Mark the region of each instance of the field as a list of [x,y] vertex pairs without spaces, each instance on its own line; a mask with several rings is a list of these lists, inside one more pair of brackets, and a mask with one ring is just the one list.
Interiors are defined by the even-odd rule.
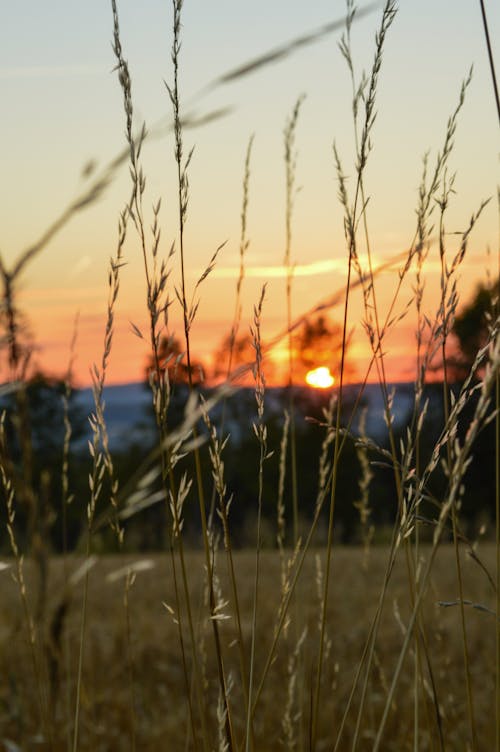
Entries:
[[[137,561],[137,557],[101,556],[91,571],[82,695],[80,750],[127,750],[131,748],[133,707],[137,750],[191,748],[186,699],[175,624],[162,604],[175,602],[167,555],[147,558],[152,567],[139,573],[128,594],[129,636],[124,605],[124,576],[110,582],[109,576]],[[388,548],[372,548],[367,559],[358,547],[339,547],[334,554],[317,750],[333,748],[383,582]],[[255,749],[266,752],[288,747],[284,712],[293,676],[302,707],[302,723],[307,727],[317,648],[319,603],[317,559],[324,567],[324,551],[311,552],[299,582],[297,605],[302,629],[306,628],[299,665],[289,665],[298,638],[293,613],[286,635],[280,639],[275,659],[255,712]],[[458,608],[438,605],[456,600],[454,553],[450,545],[440,548],[423,608],[425,632],[446,749],[466,750],[468,732]],[[0,625],[2,687],[0,725],[3,737],[16,740],[21,749],[45,749],[47,745],[37,744],[36,695],[30,653],[17,588],[6,570],[2,574],[2,609]],[[371,749],[401,645],[409,610],[406,566],[400,556],[391,579],[368,686],[367,703],[358,749]],[[494,686],[495,619],[491,614],[476,608],[466,610],[479,750],[494,749],[495,725],[491,702]],[[71,736],[78,657],[81,586],[74,588],[56,649],[60,674],[54,687],[54,750],[65,749],[68,732]],[[259,594],[257,678],[261,674],[276,622],[281,593],[279,555],[275,552],[262,552],[263,573]],[[383,748],[389,750],[412,750],[413,744],[415,663],[410,653],[391,707]],[[245,724],[234,624],[230,620],[220,623],[224,663],[233,683],[230,698],[235,738],[242,740]],[[250,646],[255,552],[246,551],[235,554],[245,648]],[[465,597],[477,605],[493,607],[493,590],[485,574],[469,556],[463,563]],[[212,739],[217,739],[218,668],[207,653],[203,669],[205,710]],[[198,644],[211,640],[207,623],[199,620],[203,601],[203,555],[187,553],[193,602],[199,606],[196,628]],[[435,706],[427,676],[424,689],[420,687],[422,713],[425,719],[419,749],[440,749]],[[345,726],[340,749],[350,749],[359,701],[359,689]],[[59,558],[50,561],[55,593],[62,593],[63,561]],[[478,552],[485,567],[494,568],[494,547],[483,543]],[[56,596],[48,598],[46,618],[50,624],[60,603]],[[221,572],[221,586],[224,592],[230,586]],[[72,559],[67,563],[72,572],[80,562]],[[27,565],[27,580],[32,582],[33,568]],[[429,554],[428,546],[421,551],[423,561]]]
[[[346,1],[346,17],[248,61],[213,81],[213,88],[238,81],[335,31],[346,76],[350,158],[329,141],[330,180],[337,192],[334,235],[323,229],[324,258],[296,262],[293,242],[299,190],[297,134],[304,113],[304,97],[298,94],[282,130],[283,194],[273,207],[260,203],[266,223],[279,207],[283,246],[279,266],[247,264],[250,245],[254,136],[242,151],[239,234],[228,266],[221,265],[222,239],[203,260],[191,258],[192,228],[204,232],[191,205],[193,176],[216,203],[203,205],[202,217],[232,209],[207,175],[196,173],[188,129],[223,120],[231,108],[212,110],[203,117],[185,115],[182,85],[183,1],[173,0],[169,82],[163,92],[170,108],[168,133],[171,161],[166,211],[148,180],[148,147],[159,134],[139,123],[117,1],[111,0],[112,57],[124,127],[120,150],[103,168],[91,162],[82,172],[82,189],[34,243],[8,262],[0,256],[1,305],[0,466],[0,747],[7,752],[189,751],[200,752],[345,751],[500,750],[500,275],[488,247],[467,256],[473,235],[494,202],[476,195],[468,214],[455,213],[454,143],[473,77],[466,71],[435,153],[426,153],[415,181],[413,225],[390,257],[385,246],[399,221],[390,198],[386,215],[373,209],[368,177],[373,159],[381,73],[398,8],[389,0],[378,11],[370,68],[359,72],[350,37],[360,20],[377,10]],[[103,316],[87,316],[96,346],[90,370],[93,400],[90,416],[74,409],[79,320],[75,322],[64,378],[36,370],[37,345],[25,320],[21,287],[56,236],[85,209],[101,210],[104,194],[124,166],[114,245],[102,288]],[[126,401],[117,410],[130,442],[115,441],[105,399],[115,352],[130,361],[128,346],[116,346],[125,331],[142,346],[145,431],[135,434]],[[130,255],[135,294],[142,289],[140,326],[118,313]],[[198,360],[196,346],[212,328],[223,338],[211,361]],[[313,201],[300,229],[303,250],[312,248]],[[273,287],[271,319],[278,325],[272,338],[266,321],[270,282],[276,273],[282,288]],[[470,271],[482,276],[472,299],[460,299]],[[378,418],[368,411],[367,383],[377,387]],[[405,372],[411,382],[400,402],[395,383]],[[211,318],[217,297],[226,320]],[[342,257],[330,258],[332,246],[341,246]],[[93,266],[85,255],[75,270]],[[381,171],[383,188],[396,189]],[[326,297],[315,297],[321,279]],[[389,148],[386,164],[398,161]]]

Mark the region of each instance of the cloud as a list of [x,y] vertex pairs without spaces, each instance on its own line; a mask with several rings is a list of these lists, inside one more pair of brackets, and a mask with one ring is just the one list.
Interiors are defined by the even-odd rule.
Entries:
[[[293,268],[293,277],[304,277],[320,275],[330,272],[347,273],[347,258],[338,258],[336,259],[327,259],[315,261],[307,264],[296,264]],[[288,268],[283,265],[263,265],[261,266],[255,266],[245,267],[245,278],[286,278],[288,274]],[[225,279],[232,278],[238,278],[240,273],[240,266],[227,266],[225,267],[215,267],[211,275],[212,277]],[[364,255],[360,255],[359,260],[363,269],[368,268],[368,258]],[[376,258],[372,255],[372,265],[377,266],[386,263],[380,259]],[[399,256],[392,260],[394,263],[399,260]]]
[[[347,274],[348,263],[347,257],[319,260],[304,264],[296,264],[293,268],[293,277],[306,277],[319,275],[331,272]],[[246,266],[244,272],[245,278],[261,278],[265,279],[278,278],[286,278],[288,274],[288,268],[283,265],[257,265],[255,266]],[[407,259],[408,251],[386,258],[373,253],[371,259],[372,267],[381,271],[390,271]],[[211,274],[211,278],[228,279],[238,279],[240,272],[240,266],[216,266]],[[466,257],[461,268],[476,268],[480,262],[486,264],[492,261],[486,255],[480,256],[475,254],[473,258]],[[439,259],[431,259],[426,259],[425,271],[429,274],[441,274],[441,263]],[[369,272],[369,262],[366,254],[359,254],[359,261],[364,274]],[[192,272],[192,276],[200,276],[200,269]],[[450,251],[449,258],[454,256]]]
[[[298,264],[294,266],[293,271],[294,277],[305,276],[312,276],[325,273],[331,271],[340,271],[345,270],[346,266],[345,260],[335,259],[328,259],[304,264]],[[245,267],[245,277],[250,278],[254,277],[263,278],[285,278],[288,274],[288,270],[286,266],[282,265],[265,265],[261,266]],[[211,276],[218,278],[238,278],[240,273],[240,268],[236,266],[232,267],[215,267]]]
[[76,263],[68,273],[68,279],[73,279],[77,277],[84,271],[89,268],[92,264],[92,259],[90,255],[84,255],[78,259]]

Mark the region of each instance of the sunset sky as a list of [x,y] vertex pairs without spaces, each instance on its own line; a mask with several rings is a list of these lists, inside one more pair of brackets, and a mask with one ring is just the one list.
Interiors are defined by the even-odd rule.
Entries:
[[[200,286],[200,306],[191,332],[194,353],[207,362],[231,328],[238,272],[243,165],[249,136],[255,136],[251,168],[242,332],[246,332],[263,283],[268,282],[263,312],[263,337],[270,340],[285,327],[285,180],[283,130],[297,97],[306,94],[297,128],[297,193],[293,221],[292,260],[296,265],[292,302],[294,319],[341,290],[346,282],[347,258],[332,149],[335,140],[352,189],[355,160],[349,74],[338,48],[340,32],[333,33],[271,65],[228,84],[210,85],[225,73],[247,61],[346,14],[344,2],[277,0],[184,0],[180,72],[181,103],[186,114],[200,116],[227,107],[226,115],[184,134],[186,151],[195,146],[189,173],[190,195],[186,233],[187,284],[190,292],[218,246],[226,241],[213,272]],[[372,151],[367,168],[368,219],[375,262],[382,264],[406,251],[412,239],[423,154],[429,150],[431,167],[442,144],[447,120],[457,104],[460,86],[473,63],[474,74],[458,124],[450,170],[457,175],[446,222],[450,255],[482,199],[492,197],[472,236],[460,275],[462,300],[469,299],[477,283],[498,269],[499,226],[496,196],[499,172],[499,132],[479,5],[461,0],[403,0],[387,39],[380,79]],[[111,4],[100,0],[80,2],[28,0],[3,7],[0,28],[1,153],[2,177],[0,185],[1,227],[0,252],[8,269],[89,184],[81,171],[93,159],[101,169],[125,146],[122,96],[114,66]],[[100,200],[71,219],[24,271],[18,286],[18,302],[37,346],[35,361],[47,372],[62,376],[67,366],[74,319],[79,314],[76,375],[78,385],[90,383],[89,367],[101,357],[107,299],[108,264],[116,246],[118,217],[131,192],[127,166],[121,168]],[[118,1],[124,55],[130,67],[136,124],[152,128],[170,122],[170,101],[163,81],[171,82],[172,6],[168,0]],[[139,243],[130,224],[117,308],[115,338],[108,377],[111,384],[142,379],[147,355],[144,343],[133,334],[131,323],[147,333],[144,274]],[[151,207],[161,197],[161,253],[166,256],[177,235],[176,173],[172,135],[165,126],[162,137],[147,141],[143,154],[147,227],[152,223]],[[410,313],[386,343],[389,379],[411,379],[415,370],[414,321]],[[370,68],[381,7],[353,25],[352,40],[357,75]],[[356,291],[350,311],[351,353],[356,378],[363,379],[369,356],[361,321],[361,299]],[[434,244],[426,269],[426,311],[433,317],[439,292],[439,258]],[[378,297],[383,314],[397,282],[397,264],[378,275]],[[500,45],[500,3],[486,2],[494,51]],[[171,306],[171,329],[183,336],[178,303]],[[179,282],[179,254],[172,257],[171,291]],[[396,310],[403,310],[411,296],[412,273]],[[342,305],[330,310],[332,320],[341,321]]]

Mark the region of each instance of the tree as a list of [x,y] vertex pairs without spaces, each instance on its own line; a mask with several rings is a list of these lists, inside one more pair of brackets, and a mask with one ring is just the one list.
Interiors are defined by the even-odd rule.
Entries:
[[[181,346],[180,342],[174,335],[161,337],[158,350],[158,358],[160,371],[163,376],[167,371],[170,384],[189,384],[189,369],[186,360],[186,355]],[[196,360],[191,359],[191,380],[193,385],[200,385],[204,380],[204,374],[201,362]],[[146,379],[149,380],[151,373],[155,379],[156,371],[156,365],[154,356],[152,353],[148,358],[146,369]]]
[[[228,378],[235,379],[240,386],[252,386],[254,382],[253,369],[256,355],[252,337],[249,333],[236,336],[233,342],[231,333],[224,337],[213,356],[214,362],[212,374],[214,379],[219,380]],[[270,383],[274,383],[275,373],[275,366],[272,357],[268,357],[264,347],[263,358],[263,367],[266,379]]]
[[214,354],[213,376],[215,379],[226,378],[228,373],[232,373],[243,366],[248,366],[251,374],[251,366],[255,360],[255,352],[250,334],[237,335],[232,342],[232,334],[230,333],[224,337]]
[[[305,321],[293,339],[294,357],[294,374],[295,380],[303,381],[308,371],[321,367],[328,367],[333,376],[337,378],[341,367],[342,345],[342,326],[331,322],[324,316],[320,314],[317,318]],[[344,375],[352,373],[352,368],[349,363],[348,359],[344,358]]]
[[456,339],[459,350],[458,355],[450,358],[448,363],[455,380],[463,380],[470,371],[479,350],[486,344],[489,334],[489,328],[493,312],[498,305],[500,278],[490,287],[480,283],[477,289],[474,298],[455,319],[452,329]]

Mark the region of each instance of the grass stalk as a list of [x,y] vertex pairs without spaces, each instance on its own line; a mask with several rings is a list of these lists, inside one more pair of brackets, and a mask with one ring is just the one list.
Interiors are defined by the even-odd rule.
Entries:
[[[495,531],[496,553],[496,614],[497,618],[496,631],[496,668],[495,697],[496,743],[496,751],[500,752],[500,369],[496,378],[495,392],[496,402],[495,435],[496,449],[495,472]],[[500,313],[500,300],[497,293],[497,297],[494,302],[493,311],[494,317],[498,320]],[[497,256],[497,273],[500,280],[500,224],[499,226],[499,244]],[[500,221],[500,188],[497,188],[497,203],[498,217]]]
[[257,408],[257,422],[253,426],[259,445],[258,489],[257,508],[257,521],[255,559],[255,574],[254,578],[251,638],[249,669],[248,707],[246,717],[245,752],[250,752],[252,739],[254,675],[257,633],[258,598],[260,578],[261,527],[263,495],[263,482],[264,464],[269,455],[267,451],[267,430],[264,420],[265,377],[262,368],[262,357],[260,329],[261,325],[262,308],[266,289],[264,284],[258,305],[254,309],[254,327],[252,331],[252,335],[255,351],[254,377],[256,382],[255,393]]
[[[293,266],[291,260],[293,208],[296,192],[296,160],[295,145],[297,124],[304,96],[300,96],[297,100],[285,127],[284,134],[286,185],[285,242],[284,266],[287,272],[286,281],[286,317],[288,333],[288,408],[290,439],[290,459],[293,535],[293,548],[295,549],[299,540],[299,519],[298,496],[296,428],[294,389],[294,337],[292,329],[292,302]],[[295,634],[297,646],[297,666],[302,670],[302,660],[300,650],[301,643],[300,636],[301,631],[299,597],[295,597]],[[303,715],[302,711],[303,703],[304,686],[301,682],[298,687],[301,731],[303,724]],[[302,730],[299,736],[299,750],[303,750],[303,735]]]
[[[458,501],[462,479],[467,468],[474,441],[487,418],[487,413],[490,403],[491,392],[496,382],[500,361],[500,337],[498,332],[499,320],[495,325],[495,333],[484,348],[480,352],[471,372],[475,371],[485,352],[489,349],[489,357],[473,419],[462,446],[455,446],[455,453],[450,471],[450,485],[448,495],[441,507],[434,534],[432,547],[421,580],[421,587],[417,595],[394,673],[391,685],[374,743],[373,752],[379,752],[389,712],[407,653],[419,611],[445,527],[453,506]],[[452,431],[453,421],[458,415],[464,404],[464,400],[458,400],[450,411],[450,422],[447,427],[448,432]],[[434,458],[436,462],[439,455],[439,446]]]
[[127,665],[129,682],[130,700],[130,707],[131,711],[130,718],[130,746],[131,752],[135,752],[136,748],[137,730],[137,719],[136,706],[134,668],[134,657],[132,645],[131,630],[130,597],[130,591],[135,579],[135,574],[128,571],[125,579],[124,598],[125,624],[127,652]]
[[[232,324],[229,336],[229,347],[226,374],[226,382],[230,382],[236,343],[240,326],[242,313],[242,288],[245,275],[245,255],[250,243],[247,234],[249,195],[250,169],[251,157],[255,135],[251,135],[248,141],[244,165],[242,205],[240,215],[239,271],[236,287],[236,293]],[[217,494],[215,483],[212,490],[209,519],[209,527],[211,527],[215,508],[215,502]],[[220,435],[223,436],[226,423],[227,399],[223,398],[222,413],[220,425]]]
[[[24,560],[17,543],[14,529],[15,511],[14,507],[15,493],[12,481],[8,476],[2,460],[0,466],[0,480],[3,494],[5,498],[7,517],[6,527],[10,545],[16,567],[16,577],[23,613],[24,620],[27,631],[30,656],[33,672],[40,726],[48,741],[51,749],[53,748],[52,730],[47,705],[47,701],[43,678],[43,674],[39,659],[37,647],[37,633],[35,623],[28,600],[28,595],[24,573]],[[3,458],[5,454],[5,429],[4,425],[5,413],[2,413],[0,420],[0,450]]]
[[[190,330],[196,311],[196,306],[188,306],[186,287],[184,233],[187,216],[189,193],[188,175],[187,170],[193,153],[191,150],[185,162],[183,156],[183,138],[180,111],[180,99],[178,81],[182,0],[173,0],[173,29],[174,33],[172,47],[173,81],[172,87],[167,86],[173,109],[175,145],[175,158],[177,170],[178,196],[179,246],[181,271],[181,291],[180,300],[183,314],[189,389],[193,394],[193,383],[191,361]],[[215,646],[221,695],[225,706],[226,739],[229,751],[232,752],[234,746],[230,707],[228,699],[227,682],[224,669],[220,636],[216,615],[216,602],[213,585],[212,563],[199,451],[197,446],[194,451],[195,471],[199,506],[210,600],[211,621]],[[196,439],[197,430],[195,425],[192,431]]]
[[[340,200],[344,207],[345,216],[344,223],[345,233],[348,250],[348,266],[342,330],[342,343],[336,424],[333,464],[332,483],[331,487],[324,586],[324,592],[313,708],[312,729],[312,749],[315,749],[316,743],[324,644],[333,540],[334,514],[338,467],[340,456],[339,447],[340,426],[348,320],[348,310],[352,270],[357,264],[356,234],[358,203],[362,189],[362,179],[370,149],[370,137],[375,118],[375,100],[385,37],[395,17],[396,9],[393,0],[388,0],[384,7],[379,31],[376,37],[376,50],[365,105],[365,117],[357,155],[355,196],[352,210],[349,208],[344,178],[335,146],[334,152],[338,175]],[[365,207],[363,203],[362,214]]]
[[492,79],[493,90],[499,123],[500,123],[500,97],[496,75],[493,55],[491,42],[485,7],[484,0],[480,0],[481,12],[486,43],[487,47],[488,57]]
[[[365,192],[363,171],[359,173],[359,188],[361,197],[363,230],[368,262],[368,284],[364,283],[363,273],[359,267],[358,272],[362,284],[365,313],[364,325],[368,334],[374,357],[383,399],[386,423],[388,428],[400,513],[403,505],[402,490],[402,480],[399,473],[391,412],[391,401],[388,393],[384,353],[382,347],[382,337],[379,317],[373,266],[370,237],[368,229],[367,212],[368,201]],[[347,62],[351,75],[355,145],[357,153],[361,156],[360,142],[358,134],[357,119],[360,99],[362,100],[368,81],[362,77],[360,84],[356,85],[351,47],[350,33],[356,10],[352,0],[348,0],[347,7],[346,33],[341,42],[340,49]],[[418,686],[420,671],[418,645],[418,639],[415,646],[415,723],[414,744],[418,747],[419,724],[418,719]],[[369,673],[367,669],[363,695],[352,748],[356,746]],[[375,91],[374,78],[377,74],[381,58],[382,49],[380,45],[377,53],[369,88],[370,92]],[[410,596],[412,593],[414,579],[408,557],[408,575],[410,579]],[[384,41],[381,33],[379,39],[380,44]]]
[[[233,501],[233,496],[228,496],[224,475],[224,464],[222,453],[228,441],[229,436],[221,443],[217,438],[216,428],[212,425],[208,413],[205,413],[204,418],[210,437],[210,447],[209,451],[212,467],[214,485],[218,498],[217,512],[222,524],[223,536],[233,604],[233,616],[236,627],[240,670],[240,677],[244,703],[245,718],[247,717],[249,704],[248,693],[248,673],[245,654],[240,606],[231,538],[229,519],[230,508]],[[252,749],[253,747],[253,732],[252,734]]]
[[[389,326],[394,322],[393,309],[403,280],[409,269],[415,253],[420,254],[422,236],[425,230],[427,216],[432,210],[431,199],[437,192],[440,176],[445,170],[447,161],[452,149],[457,117],[463,103],[466,89],[470,81],[470,73],[461,89],[459,102],[452,116],[448,122],[443,150],[438,156],[430,187],[427,192],[421,188],[417,232],[405,265],[399,275],[399,280],[383,326],[379,325],[373,278],[367,291],[373,299],[372,307],[367,305],[368,296],[363,285],[365,306],[368,312],[371,307],[375,312],[375,328],[370,324],[370,313],[365,323],[373,351],[373,358],[379,370],[379,380],[382,390],[397,491],[399,514],[403,520],[404,504],[402,479],[398,470],[397,454],[392,425],[390,402],[386,384],[382,346],[382,340]],[[366,123],[370,122],[369,116],[373,109],[373,96],[368,95],[367,114],[358,151],[358,189],[364,197],[363,172],[359,172],[359,167],[366,163],[366,148],[362,145],[368,131]],[[368,677],[374,655],[375,639],[373,639],[367,666],[362,696],[358,711],[358,720],[353,744],[356,745],[360,727],[367,687]],[[409,541],[405,538],[405,549],[410,591],[410,601],[414,601],[414,587],[415,578],[412,572],[413,567],[409,549]],[[377,53],[368,92],[374,92],[376,87],[372,81],[377,78],[380,67],[382,34],[377,39]],[[348,34],[341,45],[341,49],[353,75],[349,36]],[[348,215],[349,209],[339,161],[337,156],[338,172],[340,179],[340,196]],[[370,247],[366,223],[366,201],[363,200],[363,207],[362,211],[368,251]],[[425,634],[419,617],[419,630],[425,646]],[[463,239],[462,247],[455,260],[463,258],[465,248]],[[355,94],[354,99],[355,116],[357,103],[360,94]],[[354,219],[349,219],[351,226],[355,224]],[[360,86],[358,91],[362,92],[364,87]],[[430,663],[427,657],[427,663],[430,669]]]
[[294,378],[294,348],[292,328],[292,296],[293,266],[291,262],[292,230],[292,222],[294,202],[296,191],[295,181],[296,169],[295,141],[297,124],[301,106],[304,100],[302,95],[295,104],[290,117],[286,124],[284,134],[286,181],[285,249],[284,260],[284,266],[286,270],[286,307],[288,338],[288,406],[290,418],[291,485],[292,495],[293,533],[293,546],[297,544],[299,533],[298,491],[297,486],[297,465],[295,411],[293,390]]
[[[69,470],[70,444],[72,433],[72,427],[69,415],[69,403],[72,389],[74,360],[76,355],[76,342],[78,327],[78,315],[74,323],[74,327],[70,347],[70,354],[63,395],[63,413],[64,433],[62,459],[61,484],[62,495],[61,500],[62,532],[62,547],[64,582],[64,589],[68,593],[69,585],[67,527],[67,508],[73,500],[69,485]],[[70,647],[68,631],[66,629],[63,644],[65,677],[66,681],[66,691],[65,695],[66,705],[67,750],[70,751],[72,742],[70,718],[71,714],[71,697],[70,678],[71,674],[70,663]]]
[[[450,280],[450,276],[447,267],[445,251],[445,238],[444,217],[450,195],[453,189],[453,178],[447,183],[445,174],[443,182],[443,193],[440,202],[439,237],[439,247],[441,267],[441,324],[442,328],[441,341],[441,351],[443,374],[443,401],[445,426],[449,421],[450,403],[447,352],[447,344],[450,322],[454,314],[455,299],[452,291],[448,302],[446,298]],[[451,507],[451,517],[456,571],[460,605],[460,617],[467,702],[472,747],[473,751],[477,749],[477,739],[472,690],[469,655],[465,614],[463,580],[458,537],[457,503]],[[450,473],[452,464],[452,447],[448,441],[446,446],[447,472]]]
[[[93,382],[93,392],[95,412],[89,419],[93,439],[89,444],[91,459],[91,470],[89,476],[89,487],[90,497],[87,506],[87,528],[85,558],[89,561],[96,507],[102,493],[104,476],[107,471],[111,479],[111,494],[112,506],[116,505],[115,495],[117,490],[113,476],[113,468],[110,454],[104,413],[105,409],[103,395],[108,365],[112,347],[114,328],[114,311],[119,292],[120,282],[120,270],[123,265],[122,255],[127,231],[127,215],[125,211],[120,217],[117,248],[115,257],[111,259],[108,281],[108,299],[102,358],[100,368],[95,364],[91,373]],[[73,752],[77,752],[78,745],[85,631],[86,627],[89,583],[89,573],[88,568],[85,574],[81,612],[78,665],[74,721]]]
[[157,257],[160,239],[158,219],[160,208],[160,201],[154,206],[153,243],[152,254],[154,267],[151,271],[148,259],[142,204],[145,187],[145,179],[140,161],[140,153],[147,131],[143,128],[138,139],[134,138],[132,131],[133,111],[131,80],[127,62],[123,58],[116,1],[112,0],[114,39],[113,47],[116,58],[126,117],[126,137],[129,149],[132,190],[128,211],[133,220],[141,248],[147,288],[147,302],[150,319],[150,339],[153,355],[154,378],[152,382],[154,410],[160,436],[160,456],[162,480],[166,498],[171,498],[172,528],[170,535],[170,556],[173,576],[179,640],[193,742],[197,747],[197,738],[190,690],[183,632],[183,620],[174,549],[177,542],[193,662],[194,680],[201,724],[204,749],[207,750],[207,732],[199,663],[197,653],[183,545],[180,533],[182,526],[182,500],[176,487],[172,470],[175,459],[168,447],[167,436],[167,411],[170,392],[167,368],[163,372],[160,362],[160,333],[156,330],[162,315],[167,316],[169,302],[162,303],[161,297],[169,278],[166,263],[162,262],[158,271]]
[[496,711],[495,715],[496,723],[496,746],[497,752],[500,750],[500,371],[496,379],[496,417],[495,419],[496,431],[495,439],[496,443],[496,451],[495,474],[496,481],[495,504],[496,519],[495,530],[496,552],[496,613],[497,617],[496,634],[496,681],[495,685],[496,697],[495,707]]

